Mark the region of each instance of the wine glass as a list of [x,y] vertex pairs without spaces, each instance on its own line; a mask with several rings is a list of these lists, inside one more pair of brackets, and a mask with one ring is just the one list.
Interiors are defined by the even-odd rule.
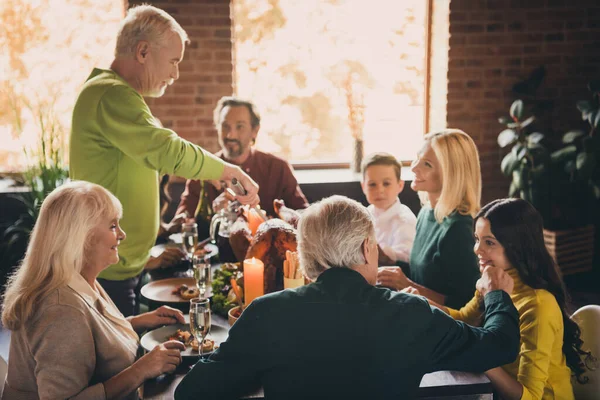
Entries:
[[194,277],[197,283],[200,293],[200,297],[204,297],[206,292],[207,287],[211,284],[211,268],[210,259],[206,256],[193,255],[193,271]]
[[209,334],[211,327],[211,312],[209,299],[203,298],[195,298],[190,300],[190,330],[192,334],[199,343],[199,349],[200,357],[202,357],[202,345],[203,341]]
[[196,222],[188,222],[183,225],[182,230],[183,247],[186,252],[188,256],[188,260],[192,261],[192,257],[198,243],[198,230]]

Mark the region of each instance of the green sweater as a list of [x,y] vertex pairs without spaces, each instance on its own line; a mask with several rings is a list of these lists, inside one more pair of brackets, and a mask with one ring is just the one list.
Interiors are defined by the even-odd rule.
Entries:
[[121,225],[127,236],[119,247],[120,262],[101,272],[100,277],[111,280],[124,280],[138,275],[143,269],[155,240],[159,225],[159,199],[158,174],[172,174],[190,179],[219,179],[223,173],[224,165],[222,161],[199,147],[181,138],[171,130],[163,128],[153,116],[143,97],[114,72],[109,70],[94,69],[81,91],[74,108],[70,141],[70,178],[96,183],[108,189],[120,200],[123,206]]
[[473,221],[472,217],[454,212],[443,220],[441,224],[436,221],[433,209],[424,206],[417,217],[416,235],[411,253],[410,264],[410,278],[415,282],[446,296],[445,305],[452,308],[461,308],[471,299],[476,283],[480,276],[477,257],[474,253]]

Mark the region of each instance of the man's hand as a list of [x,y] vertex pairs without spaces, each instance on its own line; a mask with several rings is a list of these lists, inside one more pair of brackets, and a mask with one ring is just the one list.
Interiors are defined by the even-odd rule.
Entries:
[[169,223],[164,226],[164,229],[169,233],[173,233],[180,232],[182,224],[189,218],[189,216],[187,212],[176,214],[173,218]]
[[378,269],[377,281],[379,285],[398,290],[401,290],[409,286],[410,286],[410,282],[403,272],[400,267],[383,267]]
[[145,270],[149,271],[154,270],[160,268],[165,268],[170,267],[177,264],[182,260],[186,258],[186,253],[179,247],[168,247],[157,257],[150,257],[145,266]]
[[236,195],[236,199],[242,204],[247,204],[253,207],[259,204],[260,200],[258,194],[258,184],[238,167],[228,163],[225,163],[225,167],[222,179],[228,182],[231,187],[230,181],[235,177],[246,191],[246,195]]
[[488,293],[495,290],[502,290],[511,295],[514,285],[513,280],[503,269],[487,265],[483,269],[481,278],[476,282],[476,287],[483,297]]

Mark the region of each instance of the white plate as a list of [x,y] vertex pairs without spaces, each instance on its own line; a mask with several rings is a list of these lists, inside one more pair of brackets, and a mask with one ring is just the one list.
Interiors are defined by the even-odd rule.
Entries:
[[[183,299],[178,295],[171,293],[177,288],[184,284],[191,288],[198,288],[194,278],[168,278],[170,279],[165,279],[153,281],[145,285],[141,289],[141,294],[146,298],[153,301],[161,303],[189,303],[189,300]],[[209,284],[204,297],[208,298],[212,296],[212,288]]]
[[[140,343],[145,350],[150,351],[156,346],[167,341],[170,336],[179,329],[190,332],[189,325],[175,324],[173,325],[167,325],[149,332],[142,336]],[[219,345],[228,338],[228,329],[219,325],[213,324],[207,338],[215,341],[215,345]],[[185,351],[181,352],[182,357],[198,357],[200,356],[199,352],[193,351],[191,346],[187,346]],[[203,355],[207,355],[212,354],[213,351],[209,352],[204,352]],[[190,317],[186,315],[186,322]]]

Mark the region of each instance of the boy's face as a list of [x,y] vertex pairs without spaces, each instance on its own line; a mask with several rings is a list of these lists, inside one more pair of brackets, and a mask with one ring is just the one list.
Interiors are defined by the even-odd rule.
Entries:
[[383,165],[372,165],[367,168],[364,174],[362,185],[363,191],[369,203],[380,209],[386,210],[394,204],[399,195],[402,191],[404,186],[404,181],[398,179],[393,166]]

